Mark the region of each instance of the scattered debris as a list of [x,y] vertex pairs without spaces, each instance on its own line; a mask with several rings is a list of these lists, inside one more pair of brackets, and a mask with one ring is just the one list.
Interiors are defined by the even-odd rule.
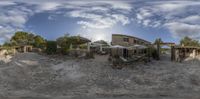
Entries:
[[161,61],[153,61],[147,64],[140,63],[129,65],[127,67],[120,70],[116,69],[112,69],[108,60],[108,56],[102,55],[95,56],[95,59],[73,59],[62,57],[54,57],[43,56],[38,54],[32,53],[19,53],[12,57],[8,58],[1,57],[2,64],[0,64],[0,98],[11,98],[15,97],[16,99],[20,98],[61,99],[78,98],[82,97],[87,98],[117,98],[152,98],[156,99],[165,98],[170,99],[179,98],[194,98],[199,97],[200,88],[199,84],[200,79],[198,76],[200,73],[199,61],[186,62],[180,63],[170,61],[170,57],[161,57]]

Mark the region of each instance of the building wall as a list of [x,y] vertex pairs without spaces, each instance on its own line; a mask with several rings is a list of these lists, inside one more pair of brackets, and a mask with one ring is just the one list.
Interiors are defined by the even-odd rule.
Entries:
[[176,48],[172,47],[172,51],[171,56],[172,61],[176,61],[179,62],[183,61],[188,58],[189,59],[194,59],[198,56],[199,52],[198,54],[199,50],[200,49],[190,48]]
[[112,45],[116,45],[127,46],[131,46],[136,44],[143,45],[147,45],[151,44],[151,43],[142,39],[130,36],[117,34],[113,34],[112,37]]

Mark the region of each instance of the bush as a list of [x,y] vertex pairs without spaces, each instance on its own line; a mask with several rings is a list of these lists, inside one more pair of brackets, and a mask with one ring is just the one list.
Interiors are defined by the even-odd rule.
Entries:
[[61,48],[61,54],[66,55],[70,54],[69,53],[69,48],[65,47]]
[[86,58],[89,59],[94,58],[94,53],[91,52],[87,52],[86,54]]
[[50,54],[55,54],[57,50],[57,45],[56,41],[47,41],[46,52],[47,54],[52,55]]
[[157,50],[155,49],[152,50],[152,55],[153,59],[159,60],[159,55]]

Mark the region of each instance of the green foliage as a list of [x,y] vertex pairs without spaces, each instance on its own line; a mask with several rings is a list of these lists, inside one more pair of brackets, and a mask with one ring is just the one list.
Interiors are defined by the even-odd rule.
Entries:
[[62,37],[59,37],[56,41],[58,46],[61,47],[61,53],[63,54],[67,54],[70,47],[70,43],[69,38],[70,38],[68,34]]
[[163,43],[162,39],[161,38],[157,38],[154,43],[154,44]]
[[46,43],[45,39],[38,35],[34,37],[34,46],[38,48],[43,48],[41,49],[45,48]]
[[33,37],[34,39],[34,35],[30,33],[21,31],[17,32],[15,34],[11,39],[11,42],[16,44],[17,45],[29,45],[33,44],[34,41]]
[[157,49],[153,49],[152,51],[152,55],[154,59],[159,60],[160,60],[160,56],[161,50],[160,51],[161,47],[161,43],[163,43],[162,39],[161,38],[157,38],[159,39],[156,39],[154,43],[157,47]]
[[56,53],[57,49],[57,45],[56,41],[47,41],[46,52],[47,54],[51,55]]
[[109,45],[106,41],[102,40],[98,40],[100,41],[95,41],[94,43],[102,44],[104,46],[109,46]]
[[80,47],[80,49],[87,49],[87,45],[86,44],[82,44],[78,47]]
[[159,60],[160,59],[159,56],[158,50],[154,48],[153,49],[152,47],[151,52],[153,59]]
[[94,58],[94,53],[90,52],[87,52],[86,55],[86,59],[89,59]]
[[71,46],[72,45],[73,45],[72,48],[78,48],[76,47],[85,48],[87,47],[84,45],[80,45],[86,42],[83,40],[82,41],[80,36],[69,36],[69,34],[67,34],[63,36],[58,38],[56,41],[58,45],[61,49],[61,53],[63,54],[67,54]]
[[194,46],[198,47],[200,45],[198,41],[196,40],[191,39],[191,38],[186,36],[186,38],[185,36],[182,40],[181,38],[180,44],[186,46]]
[[58,45],[58,46],[63,47],[69,47],[70,46],[69,41],[69,37],[70,36],[66,35],[62,37],[59,37],[56,41]]
[[26,45],[31,45],[38,48],[44,48],[45,47],[45,43],[46,43],[45,39],[38,35],[35,35],[31,33],[20,31],[18,32],[16,32],[15,35],[11,38],[10,42],[11,46],[15,46]]
[[11,47],[13,45],[11,43],[7,42],[6,41],[3,45],[3,47]]

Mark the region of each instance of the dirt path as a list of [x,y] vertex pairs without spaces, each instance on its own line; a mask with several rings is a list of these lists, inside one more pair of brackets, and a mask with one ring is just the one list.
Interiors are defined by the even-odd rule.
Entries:
[[87,60],[83,59],[68,59],[51,58],[32,53],[26,53],[22,54],[19,54],[11,58],[9,62],[1,62],[0,67],[0,98],[3,99],[84,99],[123,99],[131,99],[135,98],[140,99],[186,99],[190,98],[195,99],[200,99],[199,91],[200,93],[200,68],[199,61],[195,61],[182,63],[177,63],[171,62],[164,57],[162,61],[153,61],[147,64],[137,64],[121,69],[123,70],[112,69],[108,61],[107,60],[107,56],[96,56],[96,58]]

